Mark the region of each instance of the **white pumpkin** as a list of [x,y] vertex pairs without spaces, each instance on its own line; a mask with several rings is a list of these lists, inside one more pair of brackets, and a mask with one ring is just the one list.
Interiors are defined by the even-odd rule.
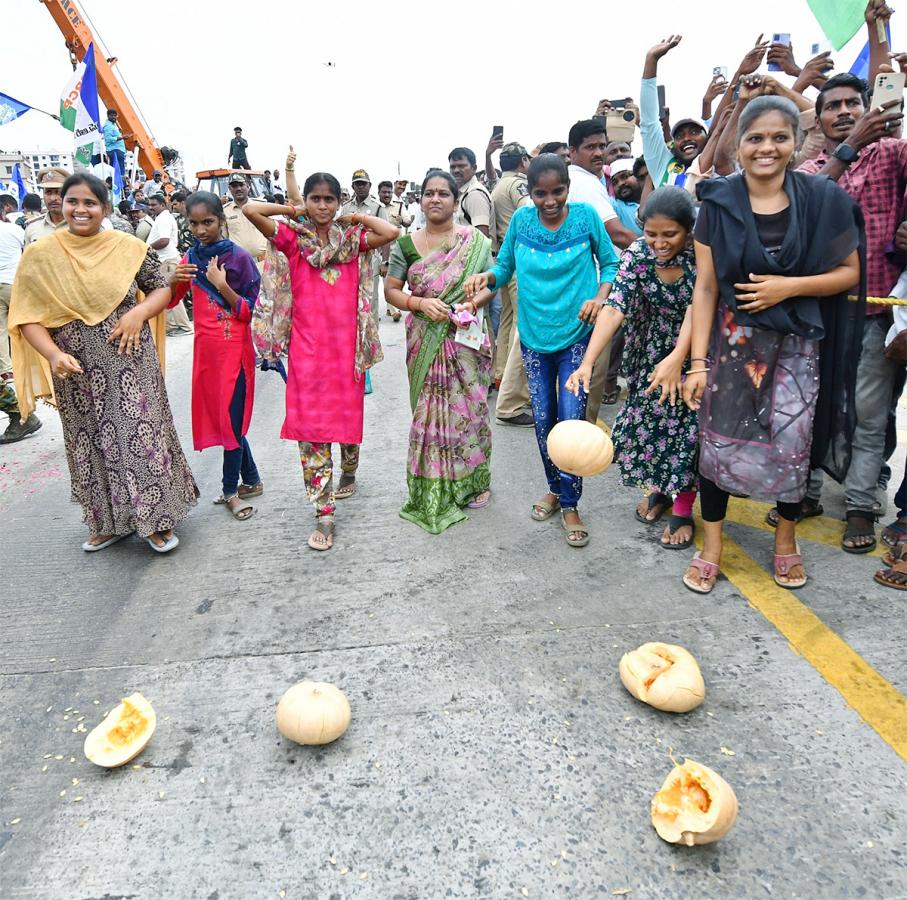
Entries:
[[277,727],[284,736],[302,745],[318,745],[330,743],[338,738],[346,731],[351,719],[351,711],[348,700],[342,691],[333,684],[308,681],[303,681],[289,688],[280,699],[276,713]]
[[711,769],[688,758],[670,772],[659,791],[653,798],[651,806],[651,820],[658,834],[664,841],[691,846],[715,842],[727,834],[735,823],[738,812],[738,802],[733,790],[725,780]]
[[149,741],[156,727],[156,715],[151,705],[141,693],[136,692],[121,701],[86,737],[84,744],[84,755],[96,765],[111,768],[122,766],[140,754]]
[[651,641],[624,655],[619,662],[620,678],[626,689],[639,700],[663,711],[684,712],[692,710],[703,702],[705,695],[705,685],[700,669],[694,657],[682,647]]
[[561,471],[583,477],[598,475],[605,471],[612,462],[614,450],[611,438],[598,426],[584,420],[566,420],[557,423],[549,434],[547,442],[548,453],[552,461]]

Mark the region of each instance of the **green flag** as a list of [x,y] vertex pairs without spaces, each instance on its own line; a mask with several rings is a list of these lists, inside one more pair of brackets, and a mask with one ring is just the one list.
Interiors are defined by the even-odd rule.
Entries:
[[836,50],[839,50],[849,42],[864,23],[865,0],[808,0],[808,4],[826,36]]

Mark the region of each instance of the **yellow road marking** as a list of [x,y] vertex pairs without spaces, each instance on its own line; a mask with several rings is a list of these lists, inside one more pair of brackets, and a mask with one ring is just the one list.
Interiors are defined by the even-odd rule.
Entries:
[[907,762],[907,699],[889,682],[805,605],[798,600],[792,592],[779,586],[734,540],[724,536],[721,569],[730,582],[738,589],[752,607],[759,611],[788,641],[792,649],[808,661],[860,716],[903,759]]
[[[845,526],[844,522],[824,516],[818,516],[803,520],[797,526],[797,539],[810,541],[840,548]],[[739,498],[731,498],[728,509],[728,521],[769,532],[774,532],[774,528],[765,522],[765,515],[774,504]],[[880,543],[874,551],[864,556],[881,557],[889,549]]]

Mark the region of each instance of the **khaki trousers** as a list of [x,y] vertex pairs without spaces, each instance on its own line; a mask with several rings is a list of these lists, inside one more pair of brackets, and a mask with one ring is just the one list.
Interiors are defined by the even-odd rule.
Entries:
[[587,404],[586,419],[593,424],[597,422],[602,402],[605,384],[609,367],[611,346],[609,342],[594,364]]
[[11,294],[11,284],[0,284],[0,374],[6,373],[11,371],[12,367],[8,334],[8,317]]
[[515,328],[516,312],[517,286],[515,279],[507,286],[500,288],[501,304],[501,309],[498,332],[496,336],[494,374],[496,382],[501,382],[508,359],[512,341],[512,334]]
[[531,402],[528,383],[525,372],[522,356],[518,329],[515,320],[511,331],[512,335],[510,349],[507,357],[499,390],[496,407],[496,417],[501,418],[512,418],[522,413],[531,411]]

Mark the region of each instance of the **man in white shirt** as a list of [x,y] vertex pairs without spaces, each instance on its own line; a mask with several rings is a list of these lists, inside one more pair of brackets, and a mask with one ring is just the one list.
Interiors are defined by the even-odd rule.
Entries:
[[[637,237],[621,223],[613,207],[602,178],[607,145],[607,137],[600,122],[591,119],[577,122],[570,130],[568,140],[571,162],[568,168],[570,183],[568,203],[587,203],[596,210],[609,236],[619,251],[629,246]],[[594,365],[587,406],[587,420],[593,423],[597,421],[602,402],[610,355],[610,344],[601,354]]]
[[12,380],[12,367],[7,325],[12,283],[25,245],[24,230],[17,225],[4,221],[0,221],[0,377],[4,380]]
[[[166,202],[163,194],[153,194],[148,200],[148,209],[154,221],[146,242],[157,254],[161,262],[162,273],[169,280],[175,271],[181,257],[178,248],[179,235],[177,222],[166,206]],[[176,307],[167,311],[167,334],[192,333],[193,330],[182,300]]]
[[142,187],[146,202],[153,194],[165,194],[165,187],[162,178],[163,173],[159,170],[154,170],[152,179],[145,181]]

